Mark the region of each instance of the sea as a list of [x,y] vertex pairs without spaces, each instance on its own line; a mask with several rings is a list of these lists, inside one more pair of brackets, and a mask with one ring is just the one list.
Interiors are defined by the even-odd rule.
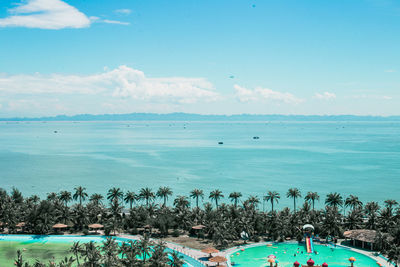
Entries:
[[[169,203],[177,196],[189,196],[191,190],[198,188],[206,193],[202,203],[209,202],[209,192],[218,188],[224,194],[223,202],[229,203],[228,195],[235,190],[243,194],[242,201],[251,195],[260,198],[260,209],[269,210],[271,205],[261,200],[268,191],[277,191],[281,196],[276,208],[292,207],[293,201],[285,196],[288,188],[297,187],[304,197],[308,191],[318,192],[322,199],[315,206],[322,207],[328,193],[337,192],[346,197],[352,194],[358,196],[362,202],[377,201],[381,204],[387,199],[400,200],[400,121],[312,121],[233,122],[229,121],[195,122],[149,121],[29,122],[15,122],[0,122],[0,187],[8,191],[15,187],[26,196],[36,194],[44,199],[49,192],[72,191],[78,186],[84,186],[89,194],[96,193],[106,194],[109,188],[118,187],[125,191],[139,192],[140,188],[149,187],[155,191],[162,186],[168,186],[174,191]],[[303,204],[303,199],[298,199],[298,206]]]

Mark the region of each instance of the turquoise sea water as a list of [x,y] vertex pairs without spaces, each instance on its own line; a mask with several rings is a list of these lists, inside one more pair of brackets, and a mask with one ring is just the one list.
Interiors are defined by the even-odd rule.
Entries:
[[319,245],[314,245],[314,249],[318,252],[318,255],[314,254],[307,254],[304,245],[282,243],[284,244],[275,244],[271,247],[263,246],[248,248],[244,251],[238,251],[239,255],[236,254],[236,252],[232,254],[231,261],[236,264],[233,266],[250,267],[254,267],[269,266],[268,260],[268,256],[275,255],[276,259],[279,263],[279,266],[287,267],[292,266],[295,261],[297,261],[301,264],[306,265],[307,260],[311,258],[314,260],[315,264],[321,266],[325,261],[329,267],[337,267],[350,266],[348,259],[353,256],[356,260],[353,266],[360,267],[367,267],[378,266],[375,260],[359,253],[347,249],[336,247],[338,248],[332,248]]
[[[321,196],[320,206],[327,193],[337,191],[345,195],[356,194],[363,201],[382,201],[389,198],[400,200],[396,189],[400,187],[400,122],[254,122],[250,123],[232,122],[74,122],[0,122],[0,186],[8,190],[15,186],[26,195],[37,194],[43,197],[49,192],[58,192],[62,190],[70,190],[79,185],[86,187],[89,193],[105,193],[113,186],[136,191],[143,187],[149,186],[156,190],[160,186],[171,186],[175,195],[188,195],[193,188],[203,189],[206,194],[213,189],[221,189],[226,197],[233,191],[241,191],[244,196],[253,195],[261,196],[270,189],[282,193],[278,207],[291,206],[292,202],[285,197],[288,187],[298,187],[304,194],[311,190],[319,192]],[[252,136],[260,136],[257,141]],[[218,145],[219,140],[225,144]]]

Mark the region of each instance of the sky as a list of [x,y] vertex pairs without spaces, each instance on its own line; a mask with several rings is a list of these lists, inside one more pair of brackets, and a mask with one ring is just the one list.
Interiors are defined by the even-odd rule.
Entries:
[[147,112],[161,113],[180,112],[207,114],[274,114],[335,115],[342,114],[365,115],[400,115],[400,0],[338,0],[332,1],[310,0],[117,0],[0,0],[0,117],[30,117],[59,115]]

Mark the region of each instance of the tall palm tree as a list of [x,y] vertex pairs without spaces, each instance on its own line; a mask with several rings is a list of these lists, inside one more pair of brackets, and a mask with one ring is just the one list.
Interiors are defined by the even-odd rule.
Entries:
[[199,198],[203,198],[204,196],[203,190],[197,189],[195,189],[190,192],[190,197],[194,199],[196,199],[196,208],[200,207],[199,206]]
[[165,208],[169,195],[170,197],[173,193],[170,187],[160,187],[157,192],[156,195],[158,196],[156,197],[163,198],[163,205]]
[[236,209],[237,207],[237,205],[239,200],[242,196],[243,195],[239,192],[232,192],[231,194],[230,192],[229,198],[233,203],[234,201],[234,205]]
[[296,211],[296,199],[300,197],[301,197],[301,193],[298,188],[290,188],[287,193],[286,195],[288,198],[292,198],[294,202],[294,211]]
[[66,208],[68,203],[69,202],[72,200],[72,196],[71,192],[67,191],[61,191],[59,194],[59,200],[63,202],[65,205]]
[[86,192],[86,188],[85,188],[81,186],[74,188],[75,192],[73,196],[74,201],[75,200],[79,199],[79,203],[81,207],[82,205],[82,201],[87,200],[85,199],[89,196],[88,195]]
[[335,192],[336,193],[329,193],[326,198],[325,200],[325,204],[328,206],[329,206],[333,207],[337,209],[338,207],[343,205],[343,199],[341,195],[339,193]]
[[274,202],[278,203],[280,198],[280,194],[278,192],[274,191],[269,191],[265,197],[264,196],[264,200],[269,201],[270,201],[272,208],[272,213],[274,210]]
[[348,197],[347,197],[344,203],[346,207],[351,207],[352,210],[356,209],[354,208],[358,208],[362,207],[363,203],[361,202],[357,196],[351,195]]
[[146,201],[146,205],[148,208],[149,204],[149,200],[150,201],[154,200],[155,196],[154,192],[150,188],[146,187],[141,189],[139,194],[139,198]]
[[305,195],[305,200],[312,203],[312,209],[314,210],[315,205],[315,201],[319,201],[320,197],[317,192],[308,192],[306,196]]
[[126,202],[124,203],[129,203],[130,207],[130,209],[132,209],[133,203],[137,200],[138,196],[133,192],[132,191],[128,191],[125,195],[124,201]]
[[107,199],[111,201],[110,202],[118,201],[123,198],[123,193],[120,188],[112,187],[114,188],[109,189],[107,195]]
[[217,189],[215,190],[211,192],[210,191],[209,199],[211,199],[215,201],[216,207],[218,210],[218,202],[221,198],[225,197],[224,196],[220,190]]

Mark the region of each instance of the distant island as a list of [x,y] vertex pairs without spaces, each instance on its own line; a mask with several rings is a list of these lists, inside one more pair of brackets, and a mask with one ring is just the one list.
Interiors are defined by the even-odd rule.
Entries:
[[245,114],[223,115],[208,115],[185,113],[168,113],[164,114],[152,113],[129,113],[127,114],[102,114],[98,115],[88,114],[81,114],[69,116],[67,115],[62,115],[43,117],[24,117],[0,118],[0,121],[400,121],[400,116],[369,116],[347,115],[288,115],[272,114],[268,115],[256,114]]
[[67,115],[61,115],[45,117],[24,117],[4,118],[0,118],[0,121],[400,121],[400,116],[369,116],[347,115],[288,115],[272,114],[268,115],[256,114],[245,114],[223,115],[208,115],[185,113],[168,113],[164,114],[152,113],[131,113],[127,114],[102,114],[98,115],[88,114],[82,114],[69,116]]

